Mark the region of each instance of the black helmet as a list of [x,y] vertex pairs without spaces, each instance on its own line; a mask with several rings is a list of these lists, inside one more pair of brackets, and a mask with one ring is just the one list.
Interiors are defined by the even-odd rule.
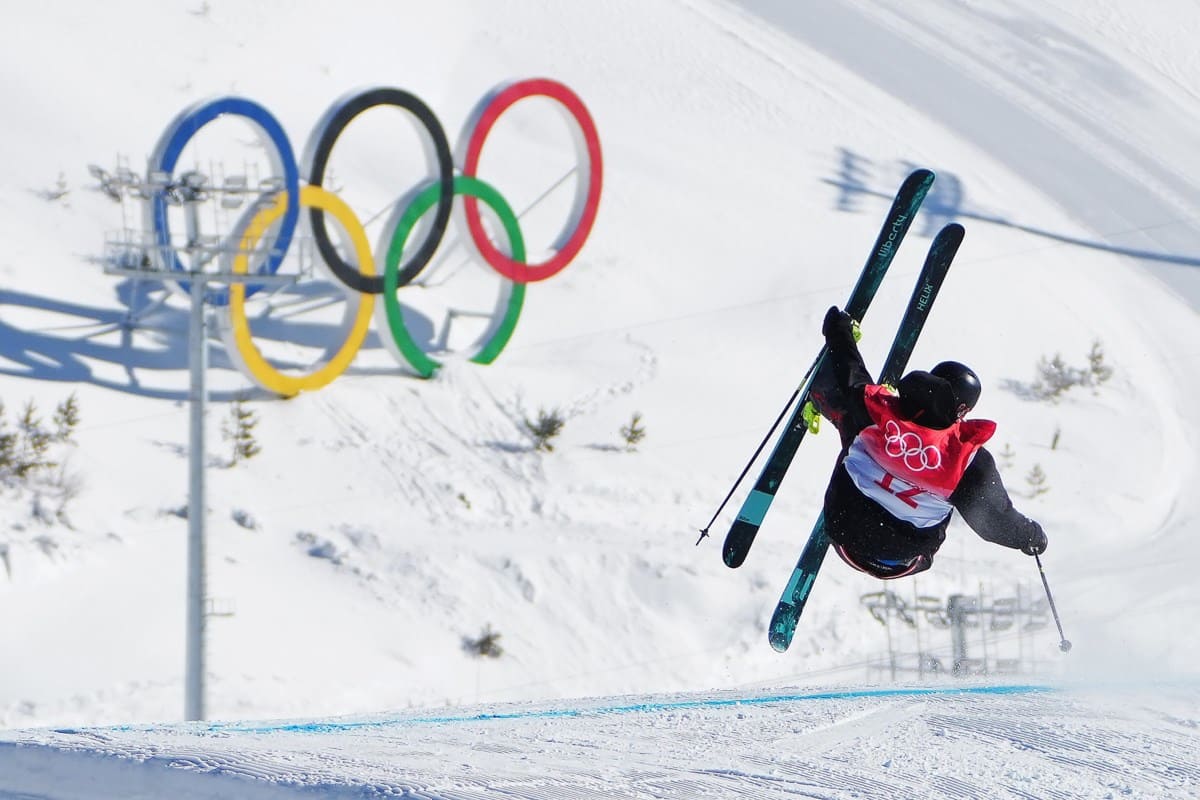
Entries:
[[958,406],[958,417],[960,418],[973,408],[978,402],[982,389],[981,383],[975,372],[963,364],[955,361],[945,361],[938,364],[931,370],[932,374],[945,380],[950,384],[955,396]]

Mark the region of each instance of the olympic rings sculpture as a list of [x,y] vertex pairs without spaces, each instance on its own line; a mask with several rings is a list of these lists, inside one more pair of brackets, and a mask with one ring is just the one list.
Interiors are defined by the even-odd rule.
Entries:
[[[348,367],[365,339],[374,312],[389,352],[426,378],[441,364],[422,349],[405,325],[397,291],[412,282],[431,261],[447,229],[456,196],[460,198],[468,238],[479,257],[501,276],[503,289],[487,330],[471,349],[470,360],[485,365],[495,360],[512,336],[523,305],[526,285],[555,276],[577,256],[594,226],[602,185],[602,156],[595,124],[581,100],[566,86],[550,79],[536,78],[498,85],[483,97],[470,114],[459,138],[457,165],[441,123],[429,107],[415,95],[397,88],[379,87],[347,93],[328,109],[311,133],[300,164],[281,125],[263,106],[242,97],[227,97],[198,103],[182,111],[162,134],[150,158],[149,172],[160,177],[146,197],[144,223],[165,270],[187,272],[173,246],[164,176],[172,176],[186,145],[202,127],[223,116],[235,115],[249,122],[268,156],[273,175],[266,201],[253,205],[234,228],[239,245],[227,266],[234,274],[276,274],[301,224],[303,208],[322,265],[347,294],[340,343],[328,349],[317,365],[302,375],[288,374],[272,365],[255,345],[245,307],[246,298],[260,288],[249,282],[233,282],[227,290],[210,290],[205,300],[222,308],[221,331],[231,358],[250,379],[265,389],[287,396],[327,385]],[[571,211],[546,261],[526,264],[526,249],[517,216],[502,195],[476,175],[485,141],[501,115],[520,100],[542,96],[557,102],[575,128],[573,141],[579,172]],[[365,229],[348,205],[322,185],[338,138],[358,115],[378,106],[390,106],[410,114],[422,135],[428,178],[397,201],[378,247],[372,251]],[[507,246],[503,250],[491,241],[482,221],[481,202],[498,218]],[[420,244],[410,249],[408,240],[419,223],[432,209],[432,219]],[[344,233],[341,252],[330,236],[327,217],[332,217]],[[256,249],[269,230],[274,234],[270,247]]]

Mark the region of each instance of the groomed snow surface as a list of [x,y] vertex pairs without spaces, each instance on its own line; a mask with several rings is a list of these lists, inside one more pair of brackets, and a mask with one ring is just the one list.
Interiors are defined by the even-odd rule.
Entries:
[[1195,757],[1196,692],[1151,686],[1144,694],[1126,689],[1072,691],[1014,684],[1008,685],[676,695],[584,701],[563,706],[528,704],[425,713],[322,720],[68,730],[27,735],[38,747],[6,747],[5,764],[15,797],[161,798],[391,797],[469,800],[488,798],[693,798],[1018,797],[1188,797],[1200,779]]
[[[72,392],[82,415],[57,488],[0,487],[0,798],[407,797],[411,798],[1200,797],[1200,637],[1197,393],[1200,389],[1200,176],[1199,13],[1185,0],[927,0],[556,2],[460,0],[422,4],[123,0],[21,5],[0,54],[0,96],[7,110],[0,167],[0,395],[8,422],[31,399],[44,416]],[[477,100],[502,80],[534,76],[562,80],[588,104],[604,147],[604,191],[595,228],[579,256],[557,277],[530,285],[511,345],[487,368],[453,358],[429,381],[396,364],[376,322],[349,370],[327,387],[284,401],[247,381],[214,335],[209,350],[207,542],[206,722],[183,723],[188,388],[186,298],[102,272],[105,233],[136,221],[97,190],[86,165],[141,167],[167,123],[197,99],[238,94],[271,109],[298,152],[331,102],[358,86],[404,87],[434,108],[453,143]],[[966,360],[986,383],[978,414],[1001,424],[993,445],[1016,505],[1047,528],[1046,571],[1073,650],[1063,655],[1052,619],[968,631],[970,654],[994,669],[965,679],[908,670],[917,647],[945,667],[954,657],[946,629],[878,623],[862,598],[890,590],[910,608],[959,594],[989,602],[1045,597],[1031,558],[981,542],[957,519],[932,571],[888,586],[828,560],[788,654],[768,647],[765,627],[818,508],[837,443],[829,432],[806,439],[745,566],[725,569],[718,549],[747,484],[697,547],[696,538],[816,352],[825,308],[846,298],[895,188],[915,165],[939,177],[863,325],[867,362],[881,361],[930,239],[945,222],[962,222],[968,234],[910,365]],[[572,202],[573,137],[544,100],[503,115],[479,168],[518,211],[532,258],[546,258]],[[384,112],[340,140],[328,181],[379,242],[391,205],[423,176],[420,139]],[[398,293],[415,328],[453,345],[469,314],[445,324],[442,311],[486,308],[501,284],[455,248],[454,228],[426,285]],[[303,304],[256,299],[251,327],[275,359],[296,364],[337,334],[342,294],[315,279]],[[1078,368],[1098,341],[1113,378],[1048,401],[1033,397],[1038,360],[1057,354]],[[260,454],[232,467],[219,429],[238,396],[257,414]],[[234,122],[197,138],[195,159],[263,161],[252,136]],[[545,407],[568,418],[552,452],[535,451],[521,423]],[[489,628],[500,635],[500,658],[473,658],[463,645]],[[640,412],[647,438],[627,451],[617,430]]]

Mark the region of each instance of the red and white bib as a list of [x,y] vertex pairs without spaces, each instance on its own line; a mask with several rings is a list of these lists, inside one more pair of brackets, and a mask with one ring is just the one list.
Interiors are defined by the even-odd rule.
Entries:
[[844,462],[847,470],[859,490],[882,506],[894,516],[918,527],[931,527],[945,520],[953,508],[948,501],[975,453],[995,433],[996,423],[986,420],[960,421],[943,430],[926,428],[899,416],[897,396],[884,386],[867,386],[865,392],[866,407],[875,424],[862,430],[850,447]]

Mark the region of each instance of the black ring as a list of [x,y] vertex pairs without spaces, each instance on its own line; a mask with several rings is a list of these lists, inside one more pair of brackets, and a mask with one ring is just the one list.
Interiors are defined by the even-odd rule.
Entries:
[[[351,120],[364,111],[377,105],[391,105],[409,112],[423,125],[430,135],[435,152],[439,173],[440,192],[431,228],[411,259],[400,268],[398,286],[404,286],[411,282],[429,262],[441,241],[450,218],[454,196],[454,168],[449,144],[442,125],[429,107],[413,94],[396,88],[376,88],[342,101],[333,112],[326,114],[327,122],[313,151],[308,183],[320,187],[334,143]],[[311,226],[316,245],[325,262],[339,279],[350,288],[364,294],[381,294],[384,289],[383,275],[364,276],[357,268],[341,259],[329,236],[322,211],[314,208],[311,212]]]

